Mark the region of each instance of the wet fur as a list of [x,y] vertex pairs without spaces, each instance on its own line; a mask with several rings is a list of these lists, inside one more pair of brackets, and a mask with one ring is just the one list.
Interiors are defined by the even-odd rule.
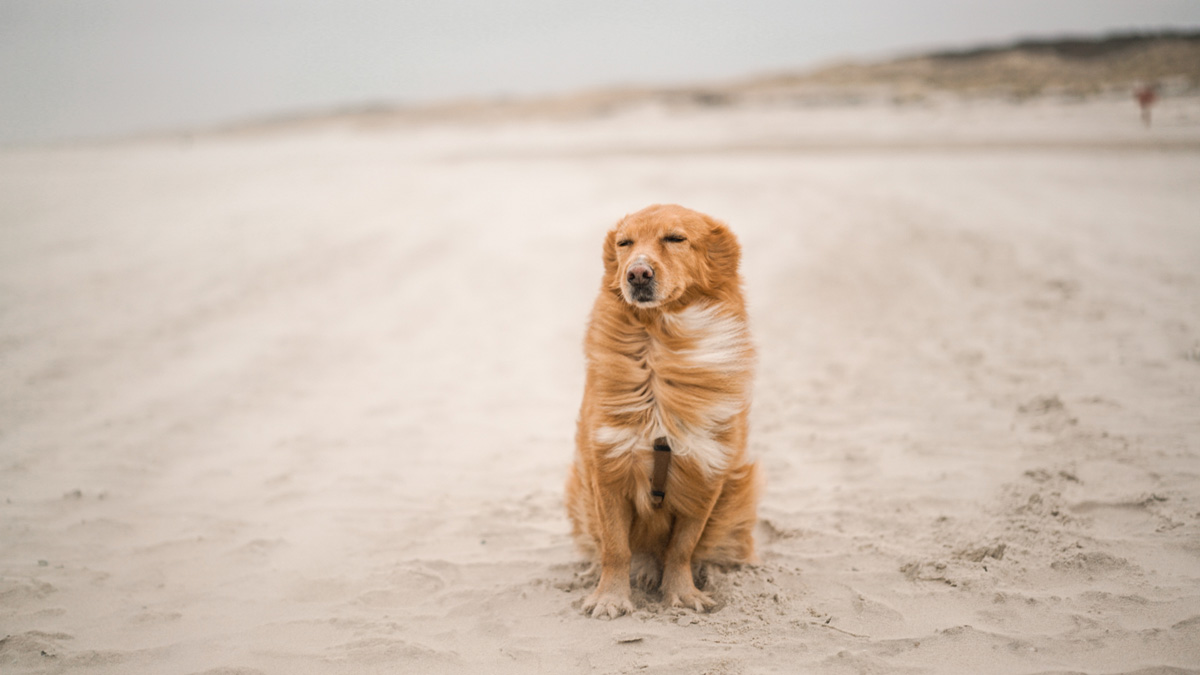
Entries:
[[[624,218],[606,235],[603,251],[605,274],[592,312],[585,342],[587,374],[576,439],[577,453],[566,485],[566,501],[575,540],[600,570],[596,589],[583,603],[584,612],[611,619],[633,610],[630,595],[631,564],[642,583],[660,583],[664,604],[704,611],[716,605],[709,595],[696,588],[692,570],[707,563],[730,564],[755,561],[752,536],[759,488],[756,465],[747,459],[747,423],[755,355],[749,334],[739,272],[740,247],[727,226],[702,214],[674,205],[656,205]],[[662,509],[654,509],[650,499],[653,441],[662,435],[670,439],[672,458]],[[657,297],[654,302],[635,302],[625,278],[632,264],[639,262],[653,266]]]

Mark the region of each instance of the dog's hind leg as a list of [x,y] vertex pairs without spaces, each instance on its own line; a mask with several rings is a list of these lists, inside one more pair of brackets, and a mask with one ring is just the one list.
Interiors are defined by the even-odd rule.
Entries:
[[657,590],[661,581],[662,573],[662,563],[652,555],[647,553],[638,553],[633,556],[631,564],[631,577],[633,585],[647,591]]

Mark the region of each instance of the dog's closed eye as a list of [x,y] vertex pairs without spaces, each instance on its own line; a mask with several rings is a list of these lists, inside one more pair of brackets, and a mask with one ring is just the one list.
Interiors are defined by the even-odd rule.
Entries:
[[620,247],[625,247],[629,246],[633,244],[633,240],[629,239],[623,239],[616,244]]
[[668,234],[662,239],[666,242],[676,243],[688,241],[684,235],[678,234]]

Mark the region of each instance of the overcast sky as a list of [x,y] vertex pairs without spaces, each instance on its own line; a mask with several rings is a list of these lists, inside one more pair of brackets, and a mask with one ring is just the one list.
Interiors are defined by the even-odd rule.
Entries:
[[823,0],[739,0],[721,3],[705,0],[428,0],[0,0],[0,144],[185,128],[258,117],[376,102],[418,102],[457,97],[555,93],[615,84],[672,84],[807,67],[841,58],[876,58],[933,47],[962,46],[1029,36],[1088,35],[1120,30],[1200,27],[1200,0]]

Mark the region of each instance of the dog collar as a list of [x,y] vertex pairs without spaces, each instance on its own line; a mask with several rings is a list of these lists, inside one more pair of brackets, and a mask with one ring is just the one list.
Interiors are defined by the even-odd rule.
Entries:
[[654,453],[654,463],[651,490],[651,501],[654,508],[661,508],[665,497],[666,480],[671,459],[671,449],[666,438],[662,437],[655,440],[653,447]]

